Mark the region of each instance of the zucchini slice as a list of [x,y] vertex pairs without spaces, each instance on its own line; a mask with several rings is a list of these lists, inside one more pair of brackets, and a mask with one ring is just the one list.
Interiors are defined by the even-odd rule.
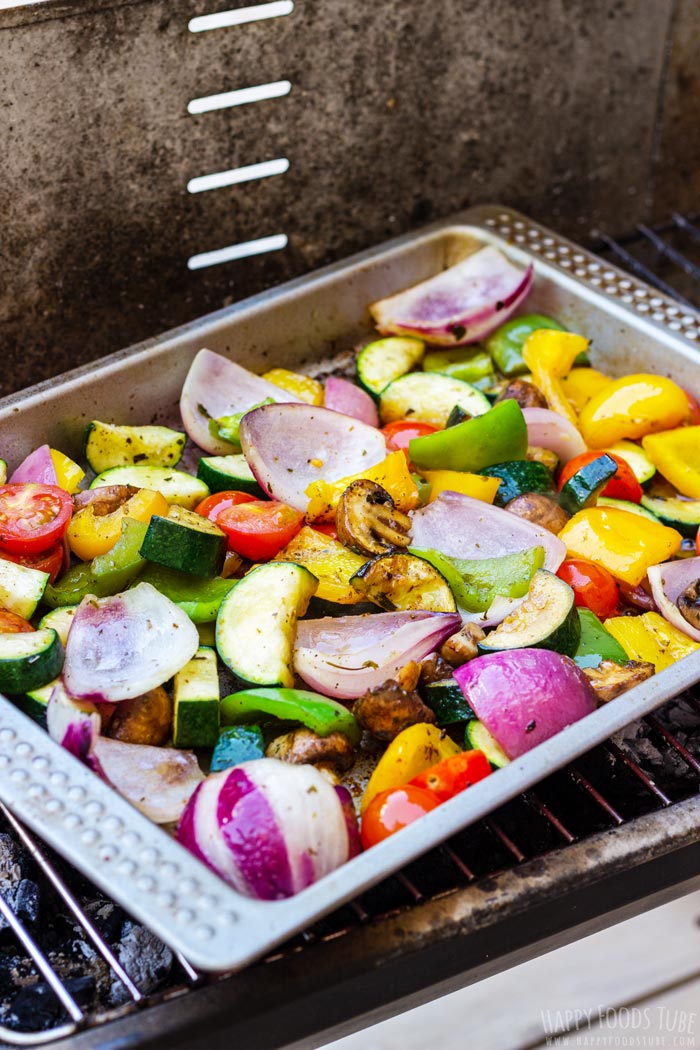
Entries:
[[220,696],[216,653],[212,648],[200,647],[194,656],[174,677],[173,691],[174,707],[173,740],[175,747],[215,747],[219,737],[219,704]]
[[465,734],[465,749],[482,750],[493,769],[499,769],[509,764],[510,760],[485,725],[477,719],[472,719],[467,723]]
[[242,491],[261,498],[265,496],[243,454],[233,455],[205,457],[199,460],[196,477],[206,484],[211,493],[217,493],[223,491]]
[[431,372],[419,372],[405,375],[391,383],[381,394],[379,408],[382,425],[397,420],[409,419],[429,423],[444,428],[453,409],[457,405],[472,417],[484,414],[492,407],[488,398],[474,386],[441,373]]
[[49,627],[29,633],[0,634],[0,691],[9,694],[24,694],[48,684],[60,673],[63,663],[63,647],[57,632]]
[[29,717],[40,725],[43,729],[47,729],[46,714],[49,700],[55,686],[60,683],[60,678],[55,678],[45,685],[29,691],[12,697],[12,702]]
[[[674,528],[685,537],[695,538],[700,526],[700,500],[681,499],[676,497],[664,498],[644,494],[640,506],[663,524]],[[641,513],[639,506],[636,513]]]
[[642,486],[656,474],[656,468],[642,447],[630,441],[623,440],[602,451],[614,454],[625,460],[638,481]]
[[350,579],[350,583],[363,597],[386,610],[425,610],[437,612],[453,612],[457,609],[455,598],[444,576],[424,558],[409,554],[400,553],[380,555],[368,562]]
[[478,471],[482,475],[500,479],[500,484],[494,499],[495,504],[503,507],[512,500],[526,493],[536,492],[549,495],[555,492],[552,476],[549,470],[540,462],[525,460],[515,460],[493,465]]
[[[657,523],[660,521],[659,517],[649,509],[644,506],[644,496],[641,505],[630,501],[605,497],[599,497],[597,501],[597,507],[605,507],[627,511],[629,513],[635,514]],[[673,526],[679,530],[678,524],[674,522]],[[694,537],[695,531],[688,533]],[[672,524],[670,521],[665,521],[664,524]],[[698,506],[700,510],[700,502]]]
[[475,719],[475,713],[467,701],[460,687],[454,678],[449,678],[441,681],[430,683],[423,688],[422,693],[426,705],[432,709],[436,717],[437,726],[444,726]]
[[243,762],[265,757],[265,745],[263,735],[259,726],[251,725],[235,725],[226,727],[221,730],[213,752],[210,767],[210,773],[218,772],[233,767]]
[[425,349],[425,344],[417,338],[405,337],[389,337],[369,343],[359,354],[357,360],[357,372],[360,383],[371,395],[378,396],[390,383],[409,372],[421,363]]
[[567,480],[560,491],[559,500],[562,507],[571,515],[596,504],[598,498],[609,481],[617,471],[617,465],[611,456],[603,452],[599,457],[583,466]]
[[43,595],[49,579],[49,574],[12,562],[2,559],[0,563],[0,608],[17,614],[25,619],[30,619],[37,607]]
[[256,567],[235,586],[222,602],[218,613],[216,631],[216,647],[222,660],[243,684],[293,687],[294,677],[292,667],[293,647],[297,618],[305,613],[309,602],[318,587],[318,579],[305,567],[289,562],[277,561]]
[[168,503],[182,506],[188,509],[193,509],[209,495],[209,490],[203,481],[185,472],[160,466],[138,465],[111,468],[99,474],[90,485],[91,489],[113,485],[127,485],[160,492]]
[[207,577],[217,576],[223,567],[226,550],[226,536],[213,522],[191,510],[174,504],[166,517],[154,515],[149,524],[140,551],[142,556],[152,562],[193,575]]
[[580,640],[581,626],[571,587],[548,570],[538,569],[533,576],[527,596],[519,608],[505,618],[499,626],[489,633],[484,641],[477,644],[480,654],[519,648],[546,648],[571,657],[576,653]]
[[42,617],[38,625],[39,629],[51,629],[55,630],[64,646],[65,646],[72,621],[79,605],[70,605],[53,609]]
[[137,426],[115,425],[94,420],[86,428],[84,443],[84,455],[96,475],[115,467],[135,465],[140,463],[168,467],[174,466],[180,461],[186,441],[186,434],[161,426]]

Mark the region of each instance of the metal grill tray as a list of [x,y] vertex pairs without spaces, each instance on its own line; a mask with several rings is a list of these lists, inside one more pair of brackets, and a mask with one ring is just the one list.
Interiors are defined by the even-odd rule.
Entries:
[[[536,277],[528,306],[553,315],[590,338],[593,365],[615,374],[647,370],[669,375],[700,397],[700,371],[694,345],[700,337],[699,318],[653,290],[513,211],[484,205],[206,317],[191,324],[0,402],[0,448],[12,464],[45,441],[77,456],[86,420],[96,417],[134,423],[172,419],[193,354],[204,345],[256,369],[274,364],[299,368],[351,347],[371,332],[367,304],[432,275],[482,244],[494,244],[519,265],[534,261]],[[509,800],[700,680],[700,656],[697,652],[588,716],[443,806],[286,902],[257,902],[240,896],[60,747],[9,702],[0,702],[0,799],[47,842],[199,969],[215,971],[241,968],[277,944]]]

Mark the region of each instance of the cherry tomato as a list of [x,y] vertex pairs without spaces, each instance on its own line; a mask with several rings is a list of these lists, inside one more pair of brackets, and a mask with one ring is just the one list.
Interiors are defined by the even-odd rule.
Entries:
[[696,549],[699,556],[700,554],[700,529],[699,529],[697,534],[696,535]]
[[6,610],[0,609],[0,634],[9,633],[20,633],[33,632],[34,628],[29,622],[20,616],[12,612]]
[[565,483],[584,466],[606,454],[611,456],[618,466],[617,471],[602,491],[601,495],[608,498],[621,499],[640,504],[643,493],[642,489],[633,472],[624,459],[610,452],[590,451],[575,457],[562,468],[559,479],[558,486],[560,491]]
[[385,437],[388,451],[403,451],[408,460],[408,444],[413,439],[435,433],[439,428],[431,424],[418,421],[400,420],[389,423],[381,429]]
[[576,606],[588,607],[601,621],[614,615],[618,609],[619,595],[617,583],[611,574],[603,567],[581,559],[567,559],[562,563],[556,575],[569,585],[574,592]]
[[334,522],[313,522],[313,529],[316,531],[321,532],[327,535],[333,539],[338,540],[337,529]]
[[688,402],[690,413],[689,424],[695,426],[700,424],[700,406],[694,396],[687,391],[684,391]]
[[29,483],[11,483],[0,486],[0,548],[11,553],[32,555],[45,551],[56,544],[64,534],[72,514],[72,501],[70,495],[59,486]]
[[376,844],[435,808],[440,804],[440,800],[428,790],[411,784],[400,786],[378,793],[369,804],[362,818],[361,831],[362,846],[366,849]]
[[63,544],[60,542],[47,550],[37,555],[30,555],[12,554],[7,551],[0,550],[0,559],[11,561],[49,574],[49,583],[54,583],[62,569],[64,556]]
[[270,560],[301,530],[304,519],[304,514],[278,501],[261,501],[253,500],[222,509],[215,517],[216,524],[227,534],[229,549],[245,557],[255,561]]
[[212,494],[204,499],[196,508],[196,512],[215,523],[219,513],[228,508],[249,502],[255,502],[257,497],[241,491],[223,491],[221,492]]
[[484,753],[477,749],[450,756],[412,779],[409,784],[428,790],[442,802],[446,801],[490,774],[491,767]]

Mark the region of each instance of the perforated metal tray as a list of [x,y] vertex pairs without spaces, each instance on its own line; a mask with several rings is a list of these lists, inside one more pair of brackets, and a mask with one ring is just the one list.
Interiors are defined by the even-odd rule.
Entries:
[[[86,419],[97,417],[132,423],[172,418],[191,359],[203,344],[257,369],[272,363],[300,368],[349,347],[370,331],[367,304],[435,273],[482,243],[494,243],[519,264],[534,260],[536,279],[529,306],[552,314],[592,339],[592,363],[614,374],[645,370],[671,375],[700,397],[700,372],[695,346],[700,338],[700,319],[649,288],[518,214],[499,207],[480,207],[281,287],[106,359],[98,366],[81,369],[0,402],[0,446],[11,465],[46,440],[77,456]],[[680,662],[592,714],[403,831],[286,902],[261,903],[242,898],[57,745],[41,729],[4,699],[0,703],[0,798],[50,844],[195,965],[206,970],[237,969],[467,825],[475,821],[700,679],[700,652]]]

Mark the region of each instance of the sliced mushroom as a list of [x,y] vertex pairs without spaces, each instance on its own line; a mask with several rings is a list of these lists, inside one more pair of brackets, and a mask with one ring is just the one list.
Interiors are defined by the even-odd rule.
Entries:
[[460,630],[445,641],[440,650],[440,655],[450,666],[448,673],[442,677],[451,677],[452,668],[460,666],[474,658],[478,655],[477,643],[483,641],[486,636],[484,631],[476,623],[467,623]]
[[380,485],[367,479],[361,479],[351,483],[341,496],[336,513],[336,526],[339,539],[344,545],[361,554],[375,555],[406,547],[409,543],[410,517],[396,509],[391,495]]
[[656,671],[653,663],[638,661],[629,661],[623,665],[610,660],[603,660],[597,668],[583,668],[584,672],[589,679],[600,703],[608,702],[652,676]]
[[550,472],[554,473],[559,465],[559,458],[555,452],[549,449],[538,446],[528,446],[526,457],[528,461],[540,463],[547,468]]
[[311,764],[326,767],[332,767],[340,771],[348,770],[353,765],[355,758],[355,750],[350,740],[343,733],[335,732],[323,737],[307,728],[299,728],[273,739],[266,748],[266,757],[275,758],[293,764]]
[[160,686],[138,697],[123,701],[117,705],[105,735],[125,743],[160,746],[168,740],[172,732],[173,712],[172,700],[164,688]]
[[390,741],[409,726],[420,723],[435,723],[435,716],[433,711],[425,705],[419,695],[413,690],[402,689],[397,681],[389,680],[380,686],[370,690],[355,701],[352,710],[354,715],[361,726],[377,739]]
[[505,386],[496,399],[496,403],[509,399],[513,399],[523,408],[531,407],[546,408],[548,407],[547,401],[541,392],[534,384],[523,379],[513,379]]
[[681,614],[688,624],[698,630],[700,630],[700,578],[689,585],[679,596],[676,603]]
[[95,515],[101,517],[114,512],[140,490],[132,485],[109,485],[76,493],[73,497],[73,505],[75,511],[81,510],[90,505]]
[[534,492],[521,495],[507,503],[505,509],[514,514],[541,526],[554,534],[558,534],[564,527],[569,520],[569,516],[554,500],[543,494]]
[[420,684],[423,686],[447,679],[452,676],[452,666],[448,663],[437,653],[432,653],[422,659],[420,666]]

